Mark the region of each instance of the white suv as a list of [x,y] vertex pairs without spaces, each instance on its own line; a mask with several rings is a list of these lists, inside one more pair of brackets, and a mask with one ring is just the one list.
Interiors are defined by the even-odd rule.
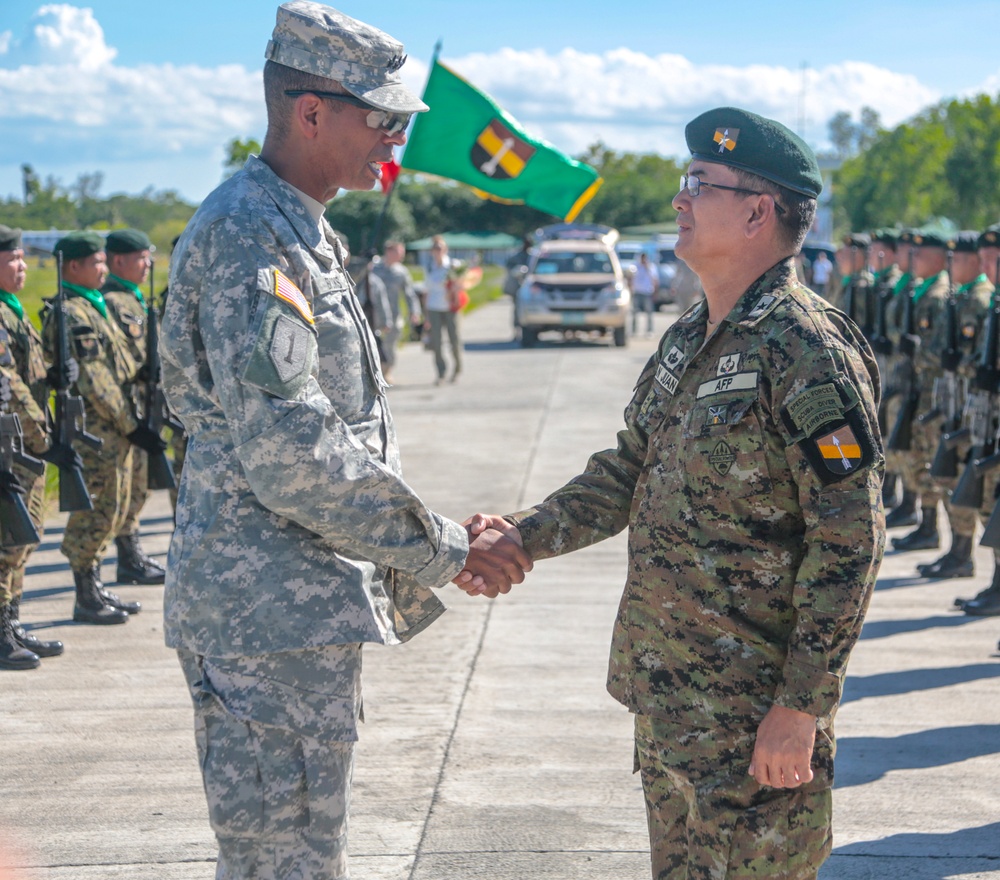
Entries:
[[522,347],[532,347],[537,341],[539,333],[551,330],[560,331],[567,337],[582,332],[612,333],[616,346],[627,345],[631,302],[627,283],[614,246],[618,238],[618,230],[595,224],[556,224],[538,230],[535,234],[536,244],[525,276],[515,296],[515,321],[520,331],[520,339]]

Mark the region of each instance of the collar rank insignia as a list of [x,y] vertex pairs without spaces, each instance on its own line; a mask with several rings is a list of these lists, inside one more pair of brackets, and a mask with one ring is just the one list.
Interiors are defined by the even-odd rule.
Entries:
[[752,310],[747,316],[748,319],[755,319],[761,317],[768,308],[776,299],[776,297],[771,295],[766,295],[761,297]]
[[725,355],[720,358],[717,367],[717,376],[724,376],[734,374],[739,371],[741,357],[741,353]]
[[826,468],[833,474],[844,475],[856,470],[860,467],[862,460],[862,453],[861,446],[850,425],[846,425],[816,439],[815,443],[821,455]]
[[740,129],[736,128],[717,128],[713,138],[714,142],[719,145],[718,153],[723,153],[727,151],[731,151],[735,148]]

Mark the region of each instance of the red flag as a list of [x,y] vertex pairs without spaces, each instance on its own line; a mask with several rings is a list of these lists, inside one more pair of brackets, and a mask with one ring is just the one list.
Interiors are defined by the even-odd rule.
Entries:
[[394,159],[381,164],[382,175],[380,179],[381,187],[384,194],[388,195],[392,188],[400,172],[401,168],[400,164]]

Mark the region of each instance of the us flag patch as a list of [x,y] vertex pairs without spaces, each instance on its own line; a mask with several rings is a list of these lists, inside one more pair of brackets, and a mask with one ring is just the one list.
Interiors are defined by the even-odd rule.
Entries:
[[311,326],[315,323],[310,304],[297,286],[279,270],[275,269],[275,296],[291,305]]

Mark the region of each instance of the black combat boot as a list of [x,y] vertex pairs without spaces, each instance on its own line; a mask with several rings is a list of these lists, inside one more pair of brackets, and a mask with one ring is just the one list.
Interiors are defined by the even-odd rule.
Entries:
[[114,541],[118,552],[117,577],[117,583],[128,583],[144,585],[156,585],[165,583],[165,569],[143,552],[139,543],[138,534],[119,535]]
[[11,601],[11,623],[14,636],[17,642],[24,648],[43,658],[61,655],[64,651],[64,644],[60,641],[42,641],[24,629],[19,620],[19,612],[20,598]]
[[892,545],[896,551],[901,552],[930,549],[938,549],[940,542],[940,538],[937,527],[937,511],[936,507],[922,507],[920,527],[904,536],[892,539]]
[[931,579],[967,578],[974,576],[974,562],[972,554],[972,536],[953,535],[951,547],[947,553],[934,562],[917,565],[917,571],[924,577]]
[[917,494],[904,488],[902,499],[899,505],[890,511],[886,517],[886,527],[891,528],[917,525],[919,521],[917,510]]
[[[1000,616],[1000,565],[995,569],[993,579],[990,585],[973,599],[964,601],[960,606],[969,616]],[[959,600],[955,600],[957,605]]]
[[99,579],[97,566],[73,572],[76,590],[76,601],[73,614],[74,621],[101,625],[120,624],[127,623],[129,616],[128,612],[113,606],[106,600],[101,589],[103,585]]
[[37,668],[41,663],[38,655],[21,646],[15,637],[13,630],[10,605],[0,606],[0,669],[17,670],[24,670]]
[[897,474],[893,473],[885,473],[883,481],[882,494],[883,506],[885,510],[891,511],[896,507],[899,483]]
[[963,609],[970,603],[988,599],[992,596],[1000,596],[1000,561],[995,560],[995,567],[991,583],[977,594],[973,599],[955,598],[954,603],[955,607]]

